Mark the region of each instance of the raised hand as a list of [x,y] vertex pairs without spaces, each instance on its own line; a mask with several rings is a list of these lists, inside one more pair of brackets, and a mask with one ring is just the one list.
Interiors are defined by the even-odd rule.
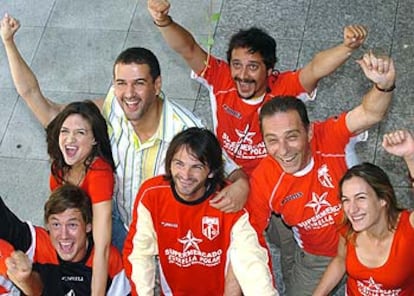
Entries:
[[414,160],[414,138],[412,134],[407,130],[399,130],[385,134],[384,133],[382,144],[383,148],[389,153],[401,157],[406,158],[410,158]]
[[149,12],[152,17],[154,22],[158,24],[162,24],[170,20],[168,15],[170,7],[170,4],[168,0],[148,0],[147,4]]
[[344,42],[343,42],[345,46],[352,49],[356,49],[360,47],[364,42],[366,39],[368,33],[366,28],[364,26],[360,25],[349,25],[344,28]]
[[4,43],[8,41],[13,40],[14,35],[20,27],[20,24],[18,20],[11,16],[6,13],[2,19],[0,23],[0,25],[1,37]]
[[362,59],[358,60],[357,62],[361,67],[366,77],[376,84],[379,88],[384,89],[388,89],[394,85],[396,73],[393,61],[390,57],[386,56],[377,57],[371,51],[363,55]]

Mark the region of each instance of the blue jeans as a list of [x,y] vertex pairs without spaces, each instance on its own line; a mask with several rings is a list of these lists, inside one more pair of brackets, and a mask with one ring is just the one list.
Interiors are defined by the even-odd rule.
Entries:
[[121,219],[119,212],[116,206],[114,206],[112,210],[112,243],[121,253],[122,254],[124,243],[128,231],[125,226]]

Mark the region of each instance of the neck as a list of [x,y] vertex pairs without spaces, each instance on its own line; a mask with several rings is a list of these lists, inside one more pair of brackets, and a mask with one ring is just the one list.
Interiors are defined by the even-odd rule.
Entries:
[[144,115],[140,119],[135,121],[131,121],[131,123],[137,136],[138,136],[141,142],[144,142],[153,136],[157,130],[159,125],[162,112],[163,102],[158,96],[157,98]]

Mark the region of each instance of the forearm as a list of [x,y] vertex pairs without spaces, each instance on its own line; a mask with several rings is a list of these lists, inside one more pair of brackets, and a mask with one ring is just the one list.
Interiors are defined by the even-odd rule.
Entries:
[[312,295],[315,296],[325,296],[329,294],[341,280],[345,273],[345,263],[343,258],[335,257],[330,263],[327,268],[323,276],[315,290]]
[[300,79],[303,86],[308,93],[311,93],[316,87],[319,80],[327,76],[335,71],[339,67],[346,62],[351,55],[354,49],[348,47],[343,44],[341,44],[334,47],[327,49],[316,54],[312,60],[302,70],[300,74]]
[[201,48],[192,35],[192,34],[180,25],[173,21],[171,17],[167,17],[161,21],[154,20],[154,23],[158,24],[157,26],[163,37],[168,46],[182,56],[183,58],[188,64],[193,71],[197,73],[201,72],[205,67],[205,63],[207,59],[207,53]]
[[414,155],[409,156],[405,157],[404,158],[404,162],[405,160],[408,169],[409,175],[412,181],[412,186],[414,187]]
[[110,243],[104,246],[100,246],[96,245],[95,250],[93,264],[92,282],[91,287],[91,295],[95,296],[100,295],[106,295],[106,289],[108,277],[108,263],[109,259]]
[[112,221],[111,217],[112,209],[111,201],[105,201],[93,205],[93,230],[94,250],[92,281],[91,290],[93,296],[102,295],[106,295],[106,288],[108,277],[108,266],[110,249],[112,228]]
[[8,59],[11,75],[18,94],[24,99],[26,103],[43,126],[47,125],[59,111],[59,107],[45,98],[41,92],[38,82],[34,74],[21,55],[13,39],[4,42],[4,45]]

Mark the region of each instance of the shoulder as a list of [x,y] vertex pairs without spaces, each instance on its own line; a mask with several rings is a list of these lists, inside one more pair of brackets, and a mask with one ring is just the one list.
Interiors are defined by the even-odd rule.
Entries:
[[100,170],[107,170],[112,171],[111,165],[104,160],[104,159],[100,157],[96,157],[92,163],[90,167],[91,169]]
[[182,127],[203,126],[199,117],[185,107],[167,98],[164,98],[164,105],[165,103],[164,112],[164,121],[167,125],[166,128],[175,128],[178,126]]

